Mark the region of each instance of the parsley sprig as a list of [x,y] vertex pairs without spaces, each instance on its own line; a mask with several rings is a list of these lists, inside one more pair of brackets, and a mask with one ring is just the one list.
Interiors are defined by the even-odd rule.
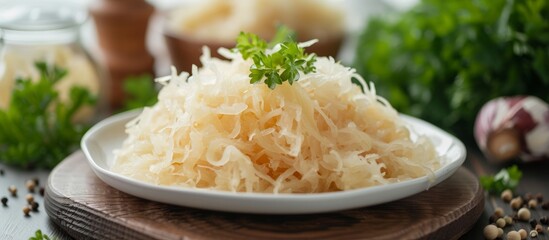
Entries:
[[76,124],[72,120],[75,115],[83,106],[95,104],[96,98],[86,88],[73,86],[69,92],[70,101],[62,101],[55,87],[58,82],[64,78],[67,73],[65,69],[49,65],[43,62],[37,62],[35,65],[41,76],[35,81],[29,78],[17,79],[11,97],[9,107],[0,110],[0,161],[25,168],[39,167],[52,168],[67,156],[79,147],[80,139],[90,126],[85,124]]
[[492,193],[502,193],[505,189],[509,189],[514,190],[518,185],[522,177],[522,173],[515,164],[513,166],[506,168],[500,170],[496,175],[492,176],[481,176],[480,181],[485,190]]
[[252,59],[254,64],[250,68],[250,83],[255,83],[263,81],[272,89],[286,81],[291,84],[298,80],[301,72],[305,74],[315,71],[314,63],[317,57],[313,54],[308,54],[304,52],[304,48],[300,47],[296,41],[290,37],[288,37],[280,43],[280,50],[272,53],[268,53],[268,46],[272,45],[261,39],[257,35],[250,33],[245,33],[241,32],[237,39],[237,44],[234,50],[240,52],[244,59]]
[[51,238],[46,234],[42,233],[42,231],[41,230],[37,230],[35,233],[35,235],[30,237],[29,240],[50,240],[53,238]]

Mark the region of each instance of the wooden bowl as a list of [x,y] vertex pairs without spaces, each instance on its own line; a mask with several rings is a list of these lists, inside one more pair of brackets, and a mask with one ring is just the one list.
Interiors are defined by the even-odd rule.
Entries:
[[[222,47],[230,49],[236,46],[234,42],[229,43],[214,41],[203,41],[194,39],[190,37],[175,33],[165,30],[164,35],[172,64],[176,67],[178,71],[185,71],[190,72],[193,64],[194,64],[200,67],[200,63],[199,58],[202,54],[202,46],[206,45],[210,48],[212,57],[223,58],[217,52],[218,48]],[[306,51],[310,53],[314,53],[319,56],[333,56],[335,59],[343,42],[343,35],[330,38],[321,39],[315,44],[310,47],[306,48]],[[305,41],[309,39],[299,40],[301,41]]]

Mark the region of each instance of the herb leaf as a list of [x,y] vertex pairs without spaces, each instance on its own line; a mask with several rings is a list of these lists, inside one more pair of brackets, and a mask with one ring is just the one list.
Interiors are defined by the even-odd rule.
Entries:
[[51,240],[51,238],[47,235],[42,233],[41,230],[38,230],[34,233],[36,234],[28,239],[31,240]]
[[[298,80],[301,72],[305,74],[315,71],[314,63],[317,57],[313,54],[306,54],[304,51],[292,37],[287,37],[285,41],[280,42],[280,50],[269,54],[267,52],[267,47],[275,44],[268,44],[256,35],[251,33],[245,33],[241,32],[237,39],[237,44],[234,50],[240,52],[244,59],[252,59],[254,64],[250,68],[250,83],[256,83],[264,80],[265,84],[272,89],[286,81],[291,84]],[[280,27],[274,41],[280,41],[281,37],[281,32],[290,32],[287,28]]]
[[297,41],[297,36],[296,32],[289,28],[285,25],[279,25],[276,32],[274,37],[272,39],[268,44],[268,48],[273,48],[276,44],[284,42],[286,40],[290,39],[294,41]]
[[52,168],[67,156],[79,147],[80,139],[90,126],[83,124],[76,124],[72,120],[75,115],[83,106],[95,104],[96,100],[87,89],[80,87],[71,87],[69,94],[69,101],[61,101],[58,93],[55,89],[56,84],[67,74],[67,70],[54,66],[50,66],[43,62],[37,62],[35,65],[41,76],[36,82],[28,78],[16,80],[8,108],[0,109],[0,160],[8,164],[25,168],[36,167]]
[[249,57],[254,56],[260,53],[264,52],[267,47],[267,43],[256,35],[251,33],[247,33],[241,32],[238,37],[237,39],[237,43],[236,47],[238,50],[242,55],[244,59],[248,59]]
[[125,111],[133,109],[140,108],[153,105],[157,102],[158,93],[154,83],[154,81],[150,75],[143,75],[137,76],[129,77],[123,81],[123,89],[127,97],[123,103],[123,106],[121,111]]
[[508,168],[500,170],[496,175],[492,176],[481,176],[480,179],[481,184],[486,191],[493,193],[502,193],[505,189],[509,189],[514,190],[518,186],[519,182],[522,177],[522,173],[515,164]]

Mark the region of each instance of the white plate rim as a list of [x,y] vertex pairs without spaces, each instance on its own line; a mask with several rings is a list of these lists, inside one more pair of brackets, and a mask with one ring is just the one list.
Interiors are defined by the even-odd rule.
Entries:
[[114,188],[131,195],[150,200],[175,205],[211,210],[243,213],[266,214],[306,214],[328,212],[371,206],[404,198],[424,191],[450,177],[464,162],[466,155],[466,150],[464,144],[454,136],[427,122],[407,115],[399,115],[414,128],[419,126],[440,138],[444,139],[448,145],[448,150],[455,152],[443,167],[435,171],[435,180],[431,182],[427,176],[390,184],[337,192],[301,194],[239,193],[206,189],[188,188],[155,185],[130,178],[113,172],[99,165],[97,156],[92,149],[91,145],[96,143],[97,135],[113,124],[119,124],[124,123],[136,117],[142,110],[138,109],[117,114],[107,118],[96,124],[86,132],[81,141],[81,147],[92,170],[102,181]]

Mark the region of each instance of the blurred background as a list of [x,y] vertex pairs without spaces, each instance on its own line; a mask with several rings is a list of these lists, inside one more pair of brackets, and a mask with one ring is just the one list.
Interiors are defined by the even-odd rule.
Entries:
[[[68,71],[55,87],[62,103],[73,97],[70,88],[78,85],[85,88],[90,96],[98,96],[93,105],[74,111],[71,121],[91,120],[96,121],[117,112],[154,104],[158,87],[153,84],[153,78],[169,74],[172,64],[179,71],[190,71],[193,64],[200,66],[199,58],[204,45],[211,47],[214,57],[218,47],[231,48],[239,31],[253,32],[266,39],[271,39],[276,33],[277,25],[283,24],[295,31],[299,41],[319,39],[318,43],[307,50],[322,56],[331,56],[345,65],[353,67],[368,81],[375,83],[378,93],[389,100],[397,110],[426,120],[454,134],[466,143],[475,146],[475,136],[481,150],[485,150],[489,144],[487,133],[500,129],[493,124],[485,124],[475,132],[475,121],[482,107],[492,99],[520,96],[532,96],[544,103],[548,100],[547,89],[549,85],[549,4],[541,0],[516,1],[512,0],[443,1],[431,0],[318,0],[280,1],[258,0],[251,1],[221,0],[200,1],[196,0],[96,0],[16,1],[0,0],[0,24],[2,43],[0,47],[0,108],[7,108],[17,78],[39,78],[41,69],[35,69],[34,63],[40,60]],[[527,145],[526,138],[544,147],[549,143],[549,139],[528,136],[533,128],[518,129],[517,143]],[[511,154],[505,160],[526,158]],[[85,104],[85,94],[79,94]],[[534,111],[546,111],[544,106]],[[536,123],[544,120],[535,118]]]

